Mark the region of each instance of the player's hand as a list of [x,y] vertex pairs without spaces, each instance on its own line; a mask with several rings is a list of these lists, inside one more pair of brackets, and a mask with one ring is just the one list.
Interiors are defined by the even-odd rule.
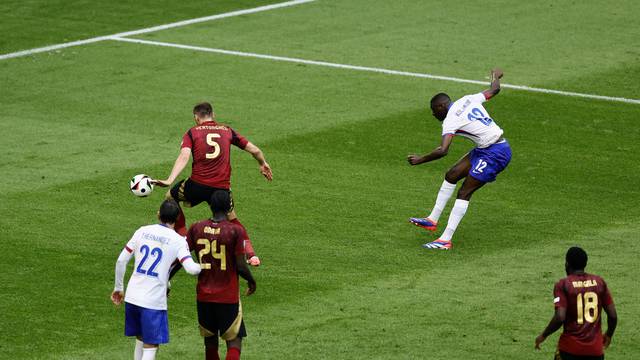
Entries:
[[607,349],[610,345],[611,341],[611,337],[606,334],[603,334],[603,345],[604,349]]
[[121,291],[113,291],[110,298],[111,298],[111,301],[116,305],[120,305],[122,302],[124,297],[124,293]]
[[410,165],[417,165],[422,163],[422,157],[419,155],[412,154],[407,157],[407,159]]
[[247,260],[247,264],[248,264],[255,267],[259,266],[261,263],[260,259],[256,256],[253,256]]
[[246,292],[246,295],[249,296],[256,292],[256,283],[254,282],[248,282],[248,288]]
[[539,335],[535,340],[535,349],[540,350],[540,345],[544,342],[546,338],[542,335]]
[[151,179],[151,181],[150,182],[155,185],[162,187],[169,187],[171,184],[171,182],[167,180],[163,180]]
[[262,174],[268,181],[272,181],[273,177],[272,169],[270,168],[269,164],[265,162],[264,164],[260,166],[260,170]]
[[491,70],[492,76],[492,80],[498,78],[496,79],[500,79],[502,78],[504,73],[503,72],[502,70],[498,68],[495,68]]

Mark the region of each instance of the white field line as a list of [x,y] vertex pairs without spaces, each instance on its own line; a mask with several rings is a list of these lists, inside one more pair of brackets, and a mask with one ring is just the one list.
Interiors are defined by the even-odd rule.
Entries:
[[[380,68],[360,66],[302,59],[296,58],[276,56],[245,52],[178,44],[172,43],[119,37],[114,35],[111,40],[150,45],[175,48],[237,56],[263,59],[312,65],[353,70],[364,71],[394,75],[413,77],[482,85],[489,85],[489,81],[482,81],[430,74],[401,71]],[[640,104],[640,99],[633,99],[564,91],[509,84],[501,84],[501,88],[507,88],[526,91],[574,97],[635,104]]]
[[4,60],[19,57],[71,47],[93,43],[110,39],[115,36],[118,37],[138,35],[167,29],[179,27],[231,17],[255,13],[297,5],[317,1],[315,0],[293,0],[254,8],[234,11],[215,15],[181,21],[142,29],[118,33],[116,34],[75,41],[26,50],[10,53],[0,55],[0,60]]

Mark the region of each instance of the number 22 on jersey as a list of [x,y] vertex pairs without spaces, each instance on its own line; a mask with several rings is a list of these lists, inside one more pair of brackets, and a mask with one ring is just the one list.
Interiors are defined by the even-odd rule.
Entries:
[[[136,269],[136,272],[150,276],[154,277],[158,277],[158,273],[154,271],[157,266],[161,260],[163,253],[160,248],[156,248],[150,249],[148,245],[143,245],[140,249],[140,251],[143,255],[143,257]],[[155,260],[147,270],[143,269],[143,267],[148,259],[149,255],[156,257]]]
[[226,269],[226,245],[220,245],[220,249],[221,250],[217,251],[217,240],[210,240],[205,238],[197,239],[197,244],[204,246],[198,253],[200,265],[203,270],[211,269],[211,263],[204,262],[203,259],[204,256],[210,253],[213,258],[220,260],[220,270],[225,271]]

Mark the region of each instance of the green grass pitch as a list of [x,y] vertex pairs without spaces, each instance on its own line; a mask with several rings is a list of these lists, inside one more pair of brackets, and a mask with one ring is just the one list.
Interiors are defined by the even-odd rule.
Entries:
[[[116,256],[136,228],[152,222],[164,192],[161,188],[144,200],[130,195],[126,183],[137,172],[163,178],[170,171],[183,133],[192,123],[190,109],[196,101],[211,100],[219,117],[262,148],[274,170],[274,182],[264,182],[252,157],[234,150],[233,188],[238,215],[246,226],[264,265],[254,271],[259,286],[255,296],[242,298],[248,332],[242,354],[246,359],[551,359],[558,334],[548,339],[540,353],[533,350],[533,341],[552,315],[552,285],[563,276],[563,256],[569,245],[582,245],[590,255],[589,271],[602,275],[609,282],[621,320],[607,359],[637,359],[640,355],[639,227],[640,105],[527,92],[506,89],[486,106],[513,146],[513,161],[497,181],[476,193],[454,239],[453,252],[427,252],[419,246],[434,237],[407,223],[408,217],[424,214],[431,207],[445,171],[473,145],[457,138],[448,157],[416,168],[406,165],[406,154],[431,150],[439,141],[440,125],[426,108],[429,96],[443,90],[456,97],[482,90],[482,86],[289,63],[110,41],[0,61],[0,103],[1,149],[0,236],[4,254],[0,266],[0,359],[130,359],[134,343],[123,334],[123,311],[109,302]],[[622,0],[611,6],[597,1],[478,2],[321,0],[313,3],[146,34],[141,39],[484,80],[493,65],[505,69],[505,83],[636,99],[640,98],[640,7],[636,1]],[[184,6],[172,1],[10,1],[0,4],[0,54],[263,5],[274,1],[193,1]],[[195,280],[181,272],[175,279],[169,306],[171,342],[160,349],[158,359],[203,357],[195,312]],[[206,208],[186,210],[189,221],[207,217]]]

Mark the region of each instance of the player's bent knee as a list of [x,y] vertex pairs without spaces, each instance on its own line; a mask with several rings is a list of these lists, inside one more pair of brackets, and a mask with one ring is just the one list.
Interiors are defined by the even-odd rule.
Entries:
[[453,170],[450,170],[446,173],[445,178],[446,181],[452,184],[455,184],[461,179],[465,177],[463,176],[456,171],[452,169]]
[[458,199],[468,201],[469,201],[474,191],[472,190],[462,189],[462,188],[458,191],[457,198]]

